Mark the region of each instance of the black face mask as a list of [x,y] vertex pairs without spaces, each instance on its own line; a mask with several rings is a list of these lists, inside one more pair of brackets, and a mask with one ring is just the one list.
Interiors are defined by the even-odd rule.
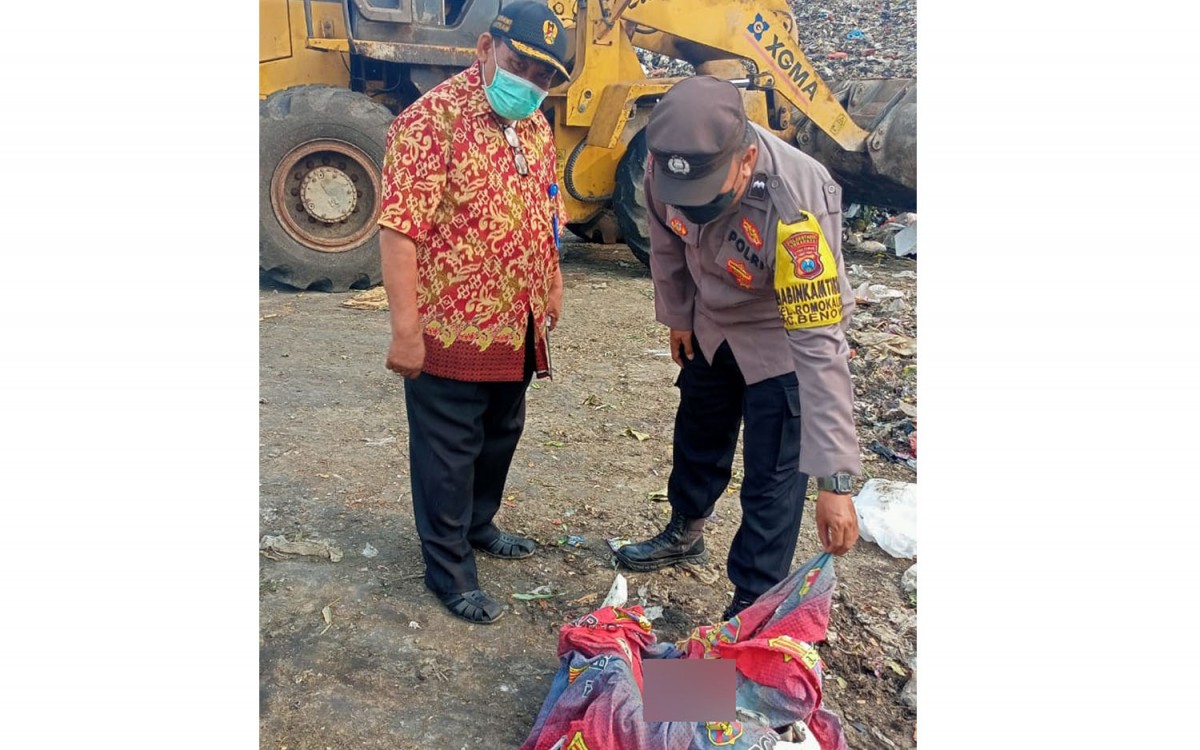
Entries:
[[711,222],[725,212],[732,202],[736,191],[732,189],[730,191],[720,194],[710,202],[701,206],[683,207],[675,207],[690,221],[697,224],[705,224]]

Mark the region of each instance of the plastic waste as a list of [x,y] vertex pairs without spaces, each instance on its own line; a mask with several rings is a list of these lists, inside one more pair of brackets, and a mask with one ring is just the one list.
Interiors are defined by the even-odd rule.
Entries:
[[601,605],[601,608],[608,607],[620,607],[625,605],[628,597],[627,581],[623,575],[617,574],[604,601]]
[[895,248],[896,257],[915,256],[917,252],[917,225],[915,219],[911,224],[895,234],[894,238]]
[[891,556],[904,559],[911,559],[917,555],[916,521],[917,485],[912,483],[875,478],[865,483],[861,491],[853,499],[858,517],[860,534],[863,539],[875,543]]

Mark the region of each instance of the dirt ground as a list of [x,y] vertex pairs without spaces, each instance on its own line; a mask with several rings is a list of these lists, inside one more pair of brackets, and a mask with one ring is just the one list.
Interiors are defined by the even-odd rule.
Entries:
[[[402,381],[382,366],[389,338],[388,313],[342,307],[353,294],[304,293],[262,283],[260,296],[261,534],[329,541],[343,553],[340,560],[260,558],[260,743],[263,748],[298,750],[337,748],[516,748],[525,740],[559,663],[555,654],[559,625],[598,606],[614,578],[607,537],[643,538],[656,532],[668,516],[668,505],[648,498],[665,487],[670,467],[676,369],[666,351],[666,331],[653,320],[653,289],[649,275],[624,246],[569,244],[564,247],[565,314],[553,338],[556,380],[536,382],[529,392],[526,430],[517,451],[498,524],[537,540],[539,552],[527,560],[505,561],[479,556],[480,583],[510,610],[495,626],[474,626],[451,617],[425,589],[411,508]],[[915,748],[916,715],[900,700],[915,649],[916,600],[901,592],[900,576],[911,565],[862,540],[853,552],[837,561],[838,585],[830,637],[819,649],[828,666],[824,703],[842,717],[850,748]],[[712,556],[707,575],[670,569],[646,574],[621,571],[629,581],[630,602],[664,607],[654,629],[661,640],[680,640],[693,626],[716,621],[733,590],[724,573],[725,554],[740,517],[736,494],[740,467],[740,448],[733,483],[707,531]],[[870,376],[857,367],[857,415],[868,474],[915,482],[915,472],[867,451],[879,413],[893,411],[902,394],[867,385]],[[867,274],[915,300],[915,288],[914,261],[846,252],[855,285]],[[807,508],[796,563],[819,552],[811,508]],[[546,584],[557,593],[553,599],[524,602],[510,596]],[[884,365],[915,373],[915,357]],[[582,548],[561,544],[569,534],[585,538]]]

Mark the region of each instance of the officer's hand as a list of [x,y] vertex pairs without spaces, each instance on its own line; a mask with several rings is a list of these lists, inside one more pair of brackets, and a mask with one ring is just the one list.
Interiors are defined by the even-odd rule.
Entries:
[[683,330],[671,329],[670,334],[670,343],[672,358],[675,363],[682,368],[684,365],[683,356],[689,361],[693,359],[692,338],[692,330]]
[[816,522],[819,537],[825,551],[839,556],[850,550],[858,540],[859,532],[856,512],[850,495],[841,495],[826,491],[819,491],[817,499]]
[[556,327],[558,322],[561,318],[563,299],[563,287],[561,271],[556,271],[548,296],[546,309],[547,321],[548,326],[553,331]]
[[420,375],[423,365],[425,354],[425,346],[422,333],[418,330],[415,334],[398,335],[394,333],[387,357],[386,368],[409,379],[415,379]]

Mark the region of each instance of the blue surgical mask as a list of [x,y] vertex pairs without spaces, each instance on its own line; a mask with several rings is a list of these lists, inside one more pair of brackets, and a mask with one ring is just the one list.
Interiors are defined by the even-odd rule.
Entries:
[[493,45],[495,72],[492,83],[484,87],[486,97],[489,103],[498,116],[507,120],[520,120],[531,116],[539,107],[548,93],[530,82],[500,67]]

